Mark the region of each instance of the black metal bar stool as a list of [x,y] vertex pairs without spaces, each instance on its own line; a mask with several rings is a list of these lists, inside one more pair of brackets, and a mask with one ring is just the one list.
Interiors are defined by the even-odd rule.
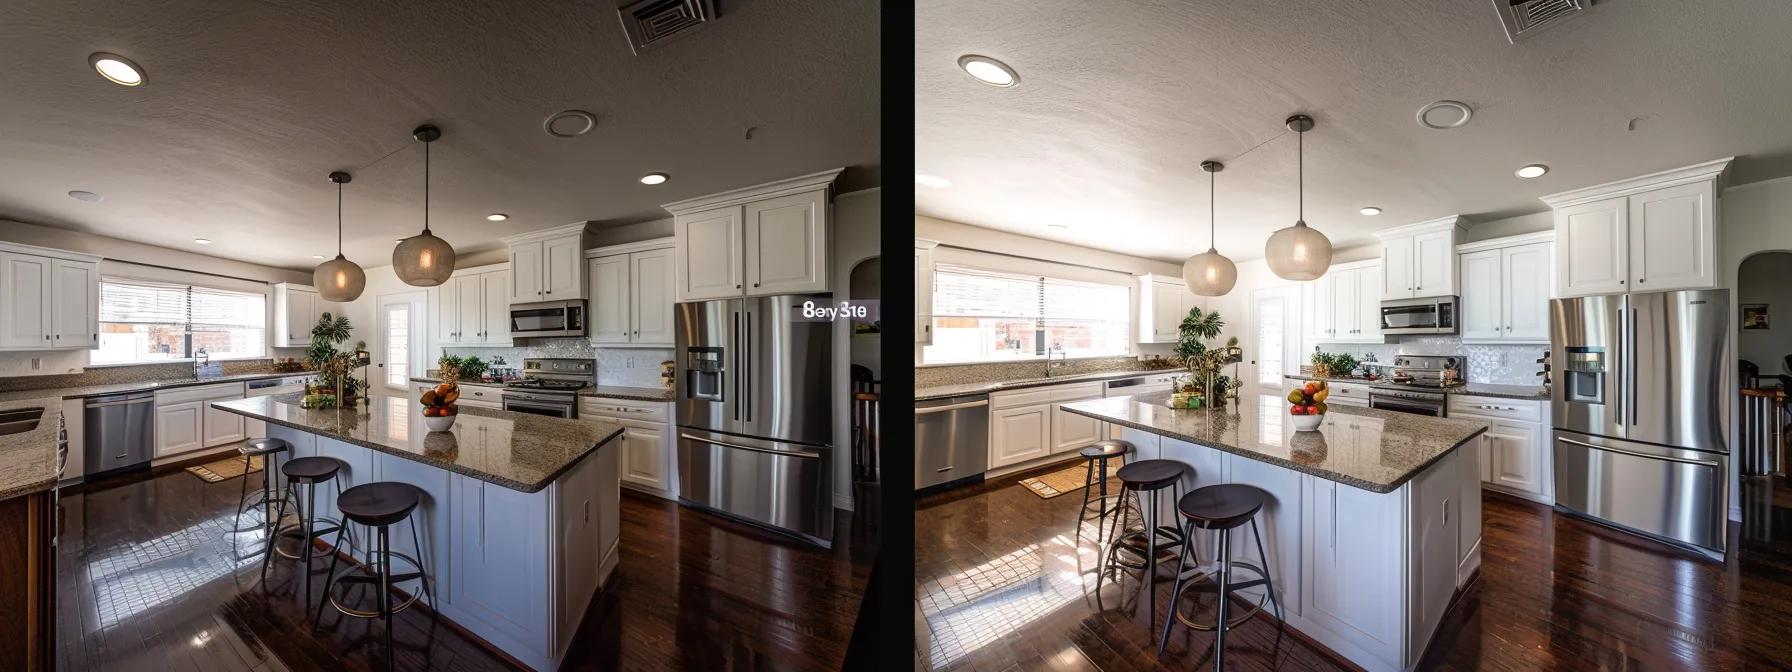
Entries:
[[1079,450],[1079,455],[1086,460],[1086,474],[1083,503],[1079,511],[1078,530],[1080,534],[1082,524],[1090,510],[1091,489],[1099,489],[1099,495],[1095,500],[1098,525],[1095,538],[1103,540],[1102,528],[1107,514],[1110,497],[1107,490],[1107,482],[1109,478],[1108,461],[1114,459],[1121,459],[1135,451],[1131,443],[1122,440],[1111,439],[1099,441]]
[[[279,520],[272,516],[277,497],[284,497],[285,493],[280,489],[275,463],[279,455],[290,451],[291,445],[286,440],[275,438],[256,438],[243,442],[237,448],[244,461],[244,471],[235,522],[239,522],[243,513],[251,507],[259,506],[264,508],[264,521],[258,526],[234,528],[232,532],[245,532],[260,529],[272,532]],[[255,457],[263,458],[262,485],[259,491],[250,494],[248,487],[249,473]]]
[[[1267,600],[1272,606],[1280,628],[1283,623],[1281,605],[1277,598],[1260,531],[1254,517],[1271,498],[1265,490],[1247,484],[1220,484],[1198,488],[1178,500],[1177,511],[1186,520],[1177,579],[1172,591],[1172,600],[1160,642],[1159,655],[1163,653],[1173,623],[1179,621],[1196,630],[1216,630],[1214,670],[1223,670],[1224,641],[1227,630],[1243,623],[1260,611]],[[1185,589],[1189,592],[1214,592],[1217,596],[1217,614],[1213,624],[1201,623],[1180,613],[1178,607]],[[1193,539],[1196,528],[1217,531],[1217,571],[1200,571],[1198,558],[1193,551]],[[1230,532],[1249,523],[1255,538],[1259,564],[1231,560]],[[1229,618],[1229,596],[1238,590],[1264,586],[1264,597],[1250,610],[1235,618]],[[1244,582],[1234,580],[1233,573],[1238,566],[1250,570],[1258,577]]]
[[[264,577],[273,554],[278,553],[285,557],[302,560],[304,566],[302,578],[305,604],[309,604],[309,596],[315,540],[322,539],[332,532],[344,531],[346,527],[340,520],[318,517],[316,511],[316,489],[318,484],[335,480],[341,468],[341,462],[331,457],[312,456],[289,459],[280,468],[287,481],[287,490],[298,511],[298,520],[295,524],[279,528],[269,541],[262,568]],[[296,553],[289,554],[276,548],[277,542],[285,537],[299,540],[301,547]],[[286,498],[282,497],[275,521],[284,519]],[[306,486],[304,498],[298,497],[298,486]],[[339,496],[342,483],[335,481]],[[319,530],[318,522],[327,526]]]
[[[1103,569],[1098,574],[1098,592],[1109,569],[1115,567],[1140,570],[1142,583],[1148,596],[1151,618],[1155,618],[1155,581],[1157,574],[1159,538],[1169,542],[1160,547],[1166,549],[1186,541],[1182,530],[1172,525],[1159,525],[1160,497],[1168,491],[1174,502],[1181,491],[1181,479],[1193,473],[1193,468],[1182,462],[1162,459],[1146,459],[1124,465],[1115,474],[1123,482],[1119,502],[1114,510],[1113,539],[1107,546]],[[1126,533],[1127,522],[1135,511],[1143,521],[1143,530]],[[1142,554],[1136,565],[1121,557],[1123,549]],[[1144,504],[1148,496],[1150,504]]]
[[[412,606],[426,592],[433,612],[435,608],[435,595],[427,572],[420,558],[424,555],[415,520],[409,517],[422,501],[423,491],[413,485],[397,482],[376,482],[353,486],[338,496],[338,507],[347,521],[373,528],[370,564],[352,568],[340,577],[335,572],[340,553],[332,556],[322,599],[318,605],[312,628],[317,628],[326,602],[345,615],[362,618],[380,618],[384,625],[384,645],[389,667],[392,659],[391,616]],[[376,588],[377,608],[374,612],[347,607],[337,599],[334,589],[345,584],[367,584]],[[389,527],[410,518],[415,556],[392,552],[389,540]],[[420,581],[421,591],[411,591],[410,598],[395,606],[390,590],[393,584],[413,580]],[[396,557],[411,565],[414,571],[394,574],[391,560]],[[338,531],[339,547],[347,530]]]

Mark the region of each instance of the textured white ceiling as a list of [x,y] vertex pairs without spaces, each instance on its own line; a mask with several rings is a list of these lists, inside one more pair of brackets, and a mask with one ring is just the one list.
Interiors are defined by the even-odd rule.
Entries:
[[[920,214],[1176,262],[1207,247],[1208,178],[1197,166],[1207,158],[1229,162],[1218,178],[1219,250],[1237,259],[1260,258],[1268,234],[1296,220],[1295,137],[1281,126],[1289,113],[1308,113],[1319,123],[1306,137],[1307,220],[1341,246],[1370,242],[1374,230],[1455,213],[1480,221],[1543,210],[1536,196],[1737,154],[1733,184],[1792,174],[1792,127],[1785,115],[1792,98],[1792,4],[1783,0],[1604,0],[1587,13],[1512,46],[1487,0],[1282,0],[1273,2],[1025,0],[920,0],[917,12],[916,168],[953,180],[949,189],[916,188]],[[999,58],[1019,71],[1021,85],[1000,90],[967,77],[954,62],[967,52]],[[1460,99],[1476,109],[1470,125],[1447,132],[1422,128],[1413,119],[1419,107],[1438,99]],[[1548,163],[1553,171],[1538,180],[1518,180],[1512,172],[1527,163]],[[1377,218],[1357,214],[1369,204],[1385,209]]]
[[[289,268],[310,268],[313,254],[335,254],[335,191],[326,174],[344,168],[355,174],[346,190],[347,256],[367,266],[389,263],[393,240],[422,228],[422,151],[408,136],[420,122],[436,123],[445,135],[433,145],[433,229],[461,250],[494,247],[499,236],[583,220],[630,222],[667,216],[658,204],[844,165],[844,190],[878,182],[878,3],[819,0],[719,1],[720,20],[635,57],[627,45],[611,0],[547,0],[406,2],[11,0],[0,5],[0,216]],[[88,54],[99,51],[122,54],[144,67],[146,84],[130,89],[108,83],[88,68]],[[574,139],[551,138],[540,128],[547,115],[570,107],[591,110],[601,119],[593,132]],[[669,172],[672,182],[651,188],[636,181],[648,171]],[[103,203],[74,201],[65,192],[79,189],[103,194]],[[508,222],[486,222],[493,211],[511,214]],[[205,249],[190,242],[195,236],[217,241]]]

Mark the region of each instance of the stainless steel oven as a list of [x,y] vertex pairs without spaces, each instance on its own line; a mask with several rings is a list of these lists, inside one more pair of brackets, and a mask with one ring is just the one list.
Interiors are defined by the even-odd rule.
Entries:
[[1378,409],[1438,417],[1445,417],[1446,409],[1446,393],[1440,392],[1400,389],[1390,389],[1371,387],[1369,394],[1369,407]]
[[507,389],[502,394],[503,410],[524,413],[571,419],[577,417],[577,394],[551,392],[529,392]]
[[1456,296],[1451,296],[1413,299],[1389,300],[1382,302],[1380,316],[1382,333],[1388,335],[1417,334],[1458,334],[1459,323]]
[[514,304],[510,306],[510,332],[512,337],[586,337],[585,304],[583,300],[560,301]]

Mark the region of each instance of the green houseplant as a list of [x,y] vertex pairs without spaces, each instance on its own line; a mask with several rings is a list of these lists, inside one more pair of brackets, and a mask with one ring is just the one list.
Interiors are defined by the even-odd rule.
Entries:
[[323,313],[311,331],[312,341],[306,352],[306,363],[317,372],[314,384],[315,388],[330,390],[338,406],[350,406],[360,391],[360,383],[351,375],[358,362],[354,352],[342,352],[337,349],[338,344],[346,342],[352,337],[352,327],[347,317]]
[[1221,407],[1232,390],[1232,379],[1218,374],[1224,365],[1238,362],[1242,354],[1236,337],[1229,338],[1223,347],[1209,348],[1205,342],[1219,336],[1225,324],[1218,311],[1205,311],[1195,306],[1181,322],[1175,352],[1189,372],[1196,385],[1201,386],[1207,405]]

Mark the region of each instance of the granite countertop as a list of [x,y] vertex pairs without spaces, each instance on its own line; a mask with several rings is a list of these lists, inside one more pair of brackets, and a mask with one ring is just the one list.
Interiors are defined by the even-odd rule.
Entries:
[[986,394],[999,391],[1084,382],[1116,380],[1165,373],[1177,374],[1186,373],[1183,369],[1143,369],[1137,370],[1105,372],[1003,381],[940,385],[915,388],[915,401],[924,401],[966,395]]
[[566,419],[462,406],[452,429],[446,432],[429,432],[423,424],[422,407],[403,397],[378,397],[351,409],[305,409],[298,404],[303,395],[285,394],[211,403],[212,407],[365,447],[388,454],[430,465],[530,494],[541,490],[582,459],[623,432],[621,424],[597,419]]
[[310,376],[316,373],[311,371],[281,373],[266,372],[228,375],[201,380],[197,379],[187,379],[156,381],[149,381],[63,388],[53,388],[0,392],[0,401],[5,401],[46,397],[65,399],[81,398],[133,392],[151,391],[214,384],[249,381],[292,376]]
[[[1530,400],[1549,400],[1550,396],[1546,388],[1539,385],[1535,386],[1468,382],[1462,386],[1440,389],[1444,394],[1460,394]],[[1392,383],[1386,379],[1372,381],[1353,377],[1321,377],[1308,375],[1290,374],[1284,378],[1302,380],[1324,380],[1330,382],[1344,382],[1373,386]]]
[[[471,381],[462,380],[458,384],[465,385],[500,388],[506,384],[502,382]],[[413,382],[440,384],[441,378],[426,377],[420,376],[409,379]]]
[[[598,385],[579,390],[578,397],[597,397],[656,402],[672,401],[675,395],[673,390],[663,388]],[[502,387],[504,383],[468,382],[462,380],[459,384],[494,387]],[[412,377],[412,382],[439,383],[440,378]]]
[[1318,432],[1295,432],[1284,400],[1270,395],[1241,395],[1236,405],[1223,409],[1172,409],[1165,406],[1168,392],[1067,403],[1062,406],[1067,411],[1242,456],[1377,493],[1392,492],[1439,459],[1489,429],[1482,423],[1331,404]]
[[58,457],[61,404],[61,397],[42,396],[32,399],[22,399],[0,402],[0,411],[35,408],[44,409],[36,428],[25,432],[0,436],[0,500],[47,491],[55,486],[58,476]]

